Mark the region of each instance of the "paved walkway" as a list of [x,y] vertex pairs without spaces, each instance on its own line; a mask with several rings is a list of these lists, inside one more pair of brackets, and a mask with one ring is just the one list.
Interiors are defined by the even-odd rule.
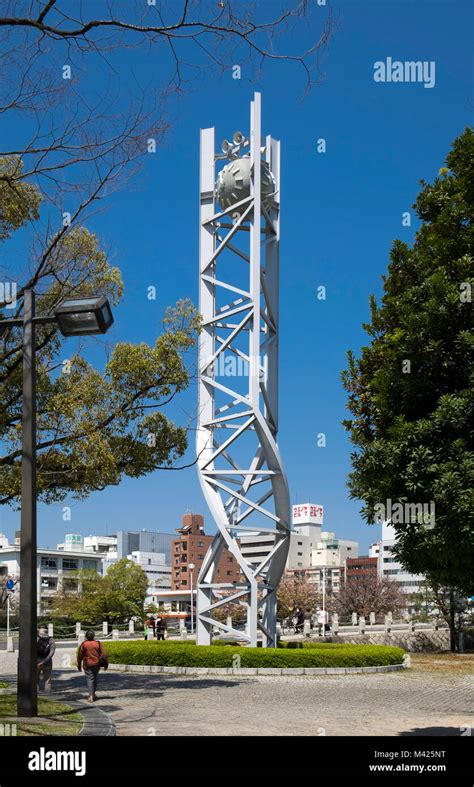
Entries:
[[[238,677],[143,675],[108,672],[100,675],[97,706],[112,716],[118,735],[154,736],[173,735],[207,736],[212,735],[281,735],[340,736],[363,735],[371,736],[392,735],[461,735],[461,728],[474,727],[473,710],[474,679],[469,675],[440,675],[422,674],[408,670],[400,673],[338,676]],[[56,672],[54,687],[64,700],[86,698],[84,675],[68,668]]]

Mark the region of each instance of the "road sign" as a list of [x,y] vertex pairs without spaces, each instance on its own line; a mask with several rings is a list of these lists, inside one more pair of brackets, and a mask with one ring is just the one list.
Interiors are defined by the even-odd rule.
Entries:
[[7,589],[11,591],[12,590],[14,589],[15,583],[13,579],[8,579],[6,583],[6,585]]

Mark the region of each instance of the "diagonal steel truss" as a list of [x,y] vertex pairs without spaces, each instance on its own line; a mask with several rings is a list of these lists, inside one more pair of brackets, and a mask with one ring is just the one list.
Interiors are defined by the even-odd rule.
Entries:
[[[203,493],[219,530],[203,561],[197,584],[197,640],[199,644],[211,644],[214,628],[246,639],[250,645],[256,646],[259,632],[264,647],[276,647],[276,591],[285,566],[289,547],[290,511],[288,486],[276,441],[278,422],[278,352],[280,201],[280,144],[268,135],[262,148],[260,118],[260,94],[256,93],[251,104],[249,140],[227,155],[215,154],[214,128],[201,130],[200,193],[200,309],[203,320],[199,349],[199,411],[197,437],[198,472]],[[250,148],[241,158],[250,158],[250,191],[225,210],[218,209],[215,190],[216,161],[229,157],[238,160],[244,147]],[[275,535],[271,551],[256,562],[248,562],[242,554],[239,536],[245,533]],[[245,635],[213,617],[219,606],[230,603],[246,607]],[[226,546],[241,567],[239,582],[227,582],[218,574],[220,557]],[[275,192],[261,200],[262,155],[274,177]]]

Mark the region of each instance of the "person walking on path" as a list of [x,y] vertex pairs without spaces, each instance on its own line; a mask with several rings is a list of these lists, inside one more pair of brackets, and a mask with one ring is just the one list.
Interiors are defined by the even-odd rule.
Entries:
[[167,621],[163,616],[159,615],[156,620],[156,638],[159,640],[164,640],[166,636],[167,628]]
[[151,613],[145,621],[144,630],[144,635],[145,639],[153,639],[155,636],[155,620]]
[[40,687],[40,680],[42,675],[44,679],[44,689],[45,693],[51,692],[52,686],[51,678],[52,674],[52,661],[56,647],[54,639],[48,635],[48,629],[45,625],[38,628],[37,649],[37,672],[38,690]]
[[108,662],[107,655],[101,643],[95,639],[95,631],[89,630],[85,633],[86,639],[78,649],[77,664],[78,669],[80,672],[83,665],[84,669],[84,673],[87,681],[88,693],[87,701],[91,703],[97,700],[96,692],[99,669],[102,667],[105,671],[108,667]]

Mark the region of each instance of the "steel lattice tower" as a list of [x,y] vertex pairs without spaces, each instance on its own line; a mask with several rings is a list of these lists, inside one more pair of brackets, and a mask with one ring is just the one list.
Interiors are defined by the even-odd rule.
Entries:
[[[289,547],[290,511],[288,486],[276,441],[278,422],[279,247],[280,241],[280,143],[267,135],[262,145],[260,113],[260,94],[256,93],[251,103],[249,140],[236,131],[232,143],[224,141],[222,154],[215,154],[214,128],[201,130],[200,174],[200,309],[204,323],[199,344],[199,408],[197,438],[198,472],[203,493],[219,530],[203,561],[197,584],[197,642],[210,645],[214,628],[242,637],[242,632],[214,619],[214,609],[231,602],[245,606],[247,623],[244,638],[255,647],[259,631],[265,647],[276,647],[276,591],[285,566]],[[248,533],[273,536],[270,554],[249,562],[243,557],[238,536]],[[241,579],[233,584],[217,574],[219,560],[226,545],[241,569]],[[216,189],[217,163],[228,161],[219,174],[219,185]]]

